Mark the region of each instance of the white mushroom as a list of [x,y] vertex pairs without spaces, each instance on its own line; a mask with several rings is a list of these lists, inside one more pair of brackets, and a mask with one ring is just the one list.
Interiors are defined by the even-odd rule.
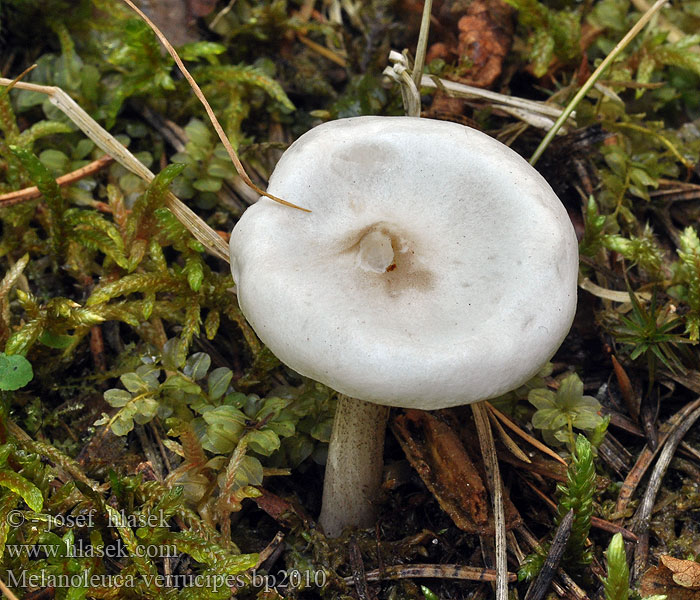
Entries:
[[329,535],[337,536],[345,525],[370,525],[374,517],[372,502],[379,483],[387,406],[438,409],[488,399],[513,389],[534,375],[559,347],[570,327],[575,311],[578,262],[576,237],[566,212],[546,181],[522,157],[483,133],[453,123],[406,117],[360,117],[325,123],[302,136],[283,155],[270,179],[268,191],[313,212],[293,211],[264,197],[246,212],[231,233],[231,263],[241,309],[260,338],[287,366],[338,391],[341,395],[331,440],[320,523]]

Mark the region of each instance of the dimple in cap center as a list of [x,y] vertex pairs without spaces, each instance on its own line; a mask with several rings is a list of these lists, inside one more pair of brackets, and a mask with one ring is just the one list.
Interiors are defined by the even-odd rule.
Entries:
[[389,270],[394,263],[394,250],[392,246],[392,240],[390,236],[384,232],[375,230],[365,234],[359,242],[358,261],[360,268],[366,271],[378,273],[383,273]]

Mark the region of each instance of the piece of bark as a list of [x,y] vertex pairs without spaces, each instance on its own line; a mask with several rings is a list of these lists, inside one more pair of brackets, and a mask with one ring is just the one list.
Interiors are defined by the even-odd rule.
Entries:
[[[409,410],[392,421],[392,430],[400,443],[409,461],[443,509],[462,531],[478,534],[493,534],[493,517],[490,512],[488,495],[481,474],[475,466],[456,432],[448,423],[425,411]],[[506,496],[506,528],[513,527],[521,519],[512,503]]]

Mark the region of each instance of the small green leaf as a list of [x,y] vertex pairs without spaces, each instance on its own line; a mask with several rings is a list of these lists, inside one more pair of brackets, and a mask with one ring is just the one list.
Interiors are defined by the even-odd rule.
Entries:
[[104,392],[104,398],[107,403],[111,406],[119,408],[125,406],[132,398],[131,394],[125,390],[114,388],[108,390]]
[[263,480],[263,469],[262,465],[258,459],[254,457],[246,455],[241,460],[235,475],[235,482],[237,487],[242,487],[246,485],[261,485]]
[[144,380],[137,374],[132,372],[133,373],[126,373],[120,376],[120,380],[126,389],[133,393],[142,393],[148,391],[148,386]]
[[190,356],[187,360],[182,372],[187,376],[195,380],[199,380],[206,376],[206,374],[211,364],[211,359],[207,353],[199,352]]
[[129,416],[125,415],[119,415],[114,421],[111,426],[111,429],[114,434],[118,436],[122,436],[127,434],[133,429],[134,423],[133,418]]
[[193,182],[193,187],[199,191],[206,192],[218,192],[221,188],[223,183],[222,179],[209,177],[211,178],[205,178],[199,179]]
[[46,149],[39,155],[39,159],[44,166],[57,176],[67,172],[70,161],[69,157],[62,152],[52,149]]
[[179,48],[179,53],[181,58],[186,61],[194,61],[202,57],[207,58],[221,54],[226,51],[226,46],[215,42],[199,41],[185,44]]
[[422,592],[425,599],[426,600],[439,600],[439,596],[433,592],[427,587],[423,585],[421,585],[421,592]]
[[162,363],[165,368],[169,370],[177,370],[183,367],[186,361],[186,355],[184,346],[179,338],[171,338],[164,344],[162,352]]
[[144,397],[138,399],[135,403],[137,411],[133,418],[135,422],[142,425],[148,423],[155,417],[159,407],[158,401],[150,397]]
[[14,391],[28,384],[33,379],[33,371],[31,363],[23,356],[19,355],[11,355],[9,356],[4,353],[0,353],[0,390]]
[[268,429],[250,431],[245,437],[250,449],[267,457],[280,447],[280,439],[274,432]]
[[225,394],[232,379],[233,375],[232,371],[224,366],[219,368],[215,369],[209,374],[208,381],[208,395],[211,400],[216,400],[220,398]]

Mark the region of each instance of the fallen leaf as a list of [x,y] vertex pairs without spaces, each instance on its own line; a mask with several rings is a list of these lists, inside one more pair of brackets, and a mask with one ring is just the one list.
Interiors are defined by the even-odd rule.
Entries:
[[672,577],[674,582],[683,587],[693,589],[700,589],[700,564],[694,561],[679,559],[666,555],[660,557],[661,563],[674,574]]
[[640,583],[639,592],[642,597],[657,595],[666,595],[668,600],[700,600],[700,564],[693,561],[682,560],[667,556],[661,556],[659,566],[650,568],[643,574]]

